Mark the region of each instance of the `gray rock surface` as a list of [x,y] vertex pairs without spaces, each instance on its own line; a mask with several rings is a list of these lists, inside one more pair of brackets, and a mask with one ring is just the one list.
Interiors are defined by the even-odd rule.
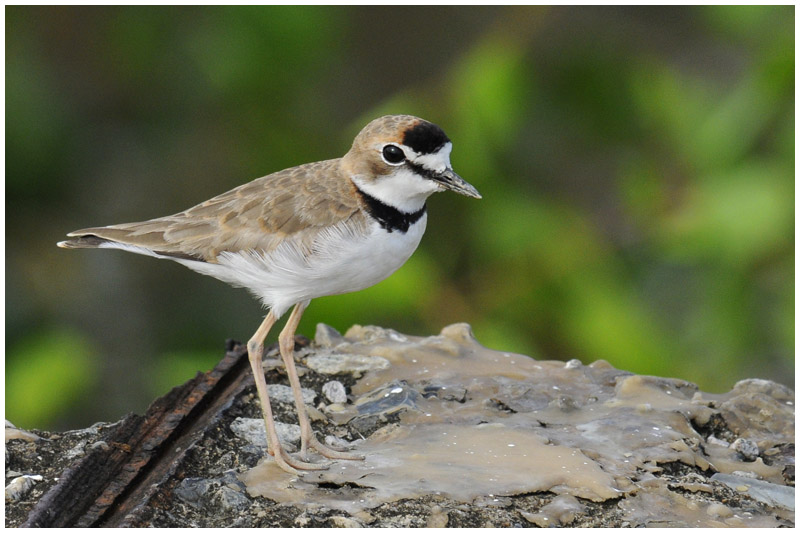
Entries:
[[[664,526],[718,526],[763,527],[794,526],[794,392],[778,384],[757,379],[738,382],[728,394],[709,394],[682,380],[634,375],[599,361],[593,363],[537,361],[525,356],[486,349],[476,341],[467,325],[455,324],[433,337],[418,338],[375,327],[354,326],[344,336],[324,325],[318,326],[318,342],[299,348],[297,355],[316,433],[337,443],[349,442],[365,461],[332,461],[329,469],[291,476],[276,467],[266,452],[260,411],[251,386],[232,400],[221,418],[208,427],[166,479],[132,514],[131,525],[193,527],[267,526],[297,527]],[[108,446],[110,425],[99,424],[86,430],[61,434],[7,428],[7,483],[6,525],[17,526],[67,466],[93,448]],[[272,404],[288,443],[298,443],[291,395]],[[286,379],[278,370],[268,371],[268,383]],[[271,384],[271,393],[286,392]]]

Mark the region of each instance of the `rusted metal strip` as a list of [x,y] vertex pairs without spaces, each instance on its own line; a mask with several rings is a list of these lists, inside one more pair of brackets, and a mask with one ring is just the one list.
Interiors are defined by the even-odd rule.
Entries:
[[199,373],[196,377],[153,402],[144,416],[130,415],[124,419],[109,439],[107,447],[94,449],[63,473],[58,483],[48,491],[31,511],[22,527],[84,527],[101,526],[112,527],[124,525],[162,481],[166,479],[192,444],[202,437],[204,430],[225,411],[236,396],[252,382],[244,346],[229,341],[226,357],[209,373]]

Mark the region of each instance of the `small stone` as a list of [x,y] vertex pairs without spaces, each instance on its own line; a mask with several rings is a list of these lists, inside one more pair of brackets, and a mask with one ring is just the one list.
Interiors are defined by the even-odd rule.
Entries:
[[25,441],[34,442],[39,441],[41,437],[33,433],[19,429],[15,427],[8,421],[6,421],[5,436],[5,441],[7,442],[11,440],[18,439],[27,440]]
[[712,435],[709,435],[706,440],[707,443],[717,445],[717,446],[728,447],[730,446],[730,443],[722,439],[716,437]]
[[[243,439],[253,445],[263,448],[267,448],[267,440],[265,424],[262,419],[248,418],[240,418],[234,420],[231,424],[230,428],[238,437]],[[275,421],[279,441],[285,446],[289,445],[294,446],[300,441],[300,429],[299,425],[293,424],[287,424]]]
[[325,406],[324,411],[329,414],[343,413],[347,411],[346,405],[341,404],[329,404],[331,405]]
[[312,405],[307,405],[307,413],[311,421],[324,421],[328,419],[323,412],[316,407]]
[[748,439],[738,438],[729,446],[734,450],[746,461],[751,462],[756,460],[759,455],[759,449],[756,443]]
[[234,510],[240,512],[246,509],[251,505],[251,501],[242,493],[226,486],[224,486],[219,488],[219,489],[214,496],[213,501],[219,504],[223,510]]
[[314,341],[318,346],[326,348],[331,348],[340,344],[346,342],[344,338],[335,328],[323,323],[318,323],[316,327],[315,337]]
[[366,393],[359,397],[356,403],[359,415],[391,414],[400,410],[407,409],[418,409],[418,403],[422,396],[415,390],[407,385],[407,383],[395,380]]
[[5,501],[8,502],[21,500],[33,487],[36,483],[43,480],[42,475],[23,475],[12,480],[5,488]]
[[356,354],[332,353],[326,354],[317,354],[307,357],[305,362],[308,367],[317,372],[331,375],[343,373],[361,373],[372,370],[382,370],[390,367],[390,362],[385,358],[378,356],[368,356]]
[[371,524],[376,520],[375,516],[366,511],[358,511],[353,513],[354,517],[363,523],[367,524]]
[[706,512],[709,516],[713,517],[717,517],[726,518],[732,516],[733,512],[730,508],[723,504],[719,503],[712,503],[706,508]]
[[346,391],[344,385],[338,381],[334,380],[328,382],[323,385],[322,390],[323,395],[333,404],[340,403],[338,404],[346,403],[347,399]]
[[[444,327],[439,334],[442,336],[454,340],[462,344],[471,344],[477,341],[470,325],[466,323],[456,323]],[[401,342],[405,342],[406,338],[404,336]]]
[[343,516],[331,516],[330,519],[335,527],[344,528],[359,528],[363,527],[360,522],[351,518]]
[[564,494],[555,497],[551,502],[542,507],[539,513],[530,513],[527,515],[523,515],[526,520],[541,527],[551,527],[568,524],[574,520],[579,513],[583,512],[584,507],[575,497],[568,494]]
[[548,517],[544,517],[539,513],[533,513],[528,511],[520,510],[519,512],[523,518],[529,522],[534,524],[540,527],[548,527],[552,525]]
[[565,395],[559,395],[556,399],[549,403],[553,407],[555,407],[564,412],[569,412],[577,410],[578,406],[573,398]]
[[210,484],[208,480],[201,478],[184,478],[181,482],[173,491],[176,496],[194,508],[198,508],[202,506],[202,501],[209,489]]
[[[292,388],[288,386],[279,384],[271,384],[266,386],[271,401],[286,403],[294,403],[294,394]],[[312,404],[317,395],[313,390],[302,388],[302,396],[304,404]]]
[[353,448],[354,444],[343,439],[332,435],[327,435],[324,439],[324,443],[329,446],[335,448],[342,449],[346,449]]
[[109,447],[109,446],[105,441],[101,440],[99,440],[88,446],[88,449],[92,450],[97,449],[99,449],[103,451],[108,451]]
[[449,521],[449,517],[448,513],[443,511],[441,507],[435,504],[431,509],[431,513],[428,517],[426,521],[426,527],[431,528],[442,528],[446,527]]

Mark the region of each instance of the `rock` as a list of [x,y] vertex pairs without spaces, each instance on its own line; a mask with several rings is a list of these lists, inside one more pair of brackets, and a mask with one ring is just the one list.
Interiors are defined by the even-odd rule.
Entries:
[[322,394],[332,403],[347,403],[347,396],[345,388],[341,382],[333,380],[326,383],[322,386]]
[[386,359],[379,357],[372,357],[355,354],[338,353],[334,352],[309,356],[306,360],[307,366],[313,370],[322,374],[327,374],[332,375],[346,373],[361,373],[373,370],[380,370],[388,368],[390,365]]
[[364,526],[358,521],[354,519],[343,516],[332,516],[330,519],[334,527],[343,528],[360,528]]
[[[294,404],[295,401],[292,389],[289,386],[280,384],[268,384],[267,388],[271,403],[272,402],[280,402]],[[316,392],[310,389],[302,388],[302,396],[304,404],[312,404],[316,396]]]
[[43,480],[42,475],[29,475],[25,474],[15,478],[5,487],[5,502],[12,502],[21,500],[33,487],[36,483]]
[[[431,337],[420,338],[372,326],[353,326],[344,337],[330,328],[319,326],[316,342],[299,352],[305,403],[319,396],[331,404],[310,410],[317,437],[336,447],[351,447],[364,461],[327,461],[310,451],[307,460],[329,468],[293,476],[279,469],[267,454],[265,433],[252,386],[243,378],[241,392],[224,397],[211,417],[201,409],[192,420],[205,421],[205,427],[188,424],[186,431],[199,435],[194,444],[180,433],[168,444],[182,449],[174,463],[163,465],[164,478],[151,485],[153,493],[132,506],[125,525],[136,527],[483,527],[569,526],[574,527],[720,526],[767,527],[794,526],[794,394],[784,386],[761,380],[744,380],[727,393],[709,395],[683,380],[630,374],[601,360],[585,365],[577,361],[538,361],[522,355],[490,350],[480,345],[468,325],[456,324]],[[43,478],[21,498],[6,503],[6,524],[14,528],[24,522],[27,510],[69,469],[89,453],[131,454],[134,446],[111,438],[108,424],[58,435],[38,432],[7,441],[7,480],[34,472]],[[271,372],[285,381],[269,385],[281,440],[293,451],[299,440],[293,397],[282,374]]]
[[758,445],[749,439],[738,438],[731,444],[731,448],[737,452],[745,461],[755,461],[759,455],[759,450]]
[[332,327],[322,323],[317,324],[314,342],[319,346],[325,348],[332,348],[344,341],[343,337],[337,330]]
[[[231,424],[231,430],[239,437],[256,446],[263,448],[268,448],[265,423],[263,419],[247,418],[237,418]],[[293,424],[288,424],[276,421],[275,423],[279,441],[285,445],[290,445],[293,449],[300,441],[300,429],[299,425]]]
[[711,476],[712,480],[718,481],[740,492],[747,492],[750,497],[767,505],[772,506],[778,506],[793,511],[795,507],[795,488],[741,476],[717,473]]

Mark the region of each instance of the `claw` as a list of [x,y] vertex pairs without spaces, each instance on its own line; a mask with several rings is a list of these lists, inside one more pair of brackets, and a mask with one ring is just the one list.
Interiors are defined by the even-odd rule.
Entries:
[[364,460],[365,457],[362,455],[344,451],[345,450],[336,449],[325,445],[318,441],[316,437],[312,436],[309,442],[309,447],[317,451],[321,455],[329,459],[352,460]]
[[[285,450],[281,449],[281,461],[294,470],[295,471],[290,473],[300,474],[296,470],[326,470],[331,466],[326,463],[312,463],[291,457]],[[284,466],[279,461],[279,466],[285,470]]]

